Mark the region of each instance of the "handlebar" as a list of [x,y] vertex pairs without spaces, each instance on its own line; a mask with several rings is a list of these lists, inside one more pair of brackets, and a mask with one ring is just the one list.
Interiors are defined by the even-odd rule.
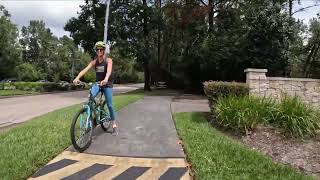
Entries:
[[[99,81],[97,82],[91,83],[91,82],[88,84],[90,88],[94,85],[98,85],[100,87],[104,87],[100,85],[101,81]],[[80,81],[78,82],[80,83],[73,83],[74,85],[79,86],[82,84],[86,84],[84,82]]]

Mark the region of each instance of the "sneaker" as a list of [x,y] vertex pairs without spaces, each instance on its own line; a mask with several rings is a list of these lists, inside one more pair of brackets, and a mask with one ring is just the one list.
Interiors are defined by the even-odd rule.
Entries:
[[117,134],[118,136],[117,126],[118,125],[114,124],[112,126],[113,131],[112,129],[112,135],[116,136]]
[[117,125],[114,123],[113,122],[112,128],[117,128]]

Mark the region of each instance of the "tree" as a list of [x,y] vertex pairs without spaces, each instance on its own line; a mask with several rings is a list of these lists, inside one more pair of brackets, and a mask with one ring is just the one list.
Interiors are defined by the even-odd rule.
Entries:
[[[320,53],[316,53],[318,47],[310,42],[308,53],[305,51],[303,35],[305,29],[303,25],[292,17],[294,3],[299,1],[290,0],[260,0],[256,1],[242,0],[157,0],[153,1],[143,0],[125,1],[114,1],[111,6],[110,25],[110,34],[109,39],[114,45],[116,52],[113,56],[124,61],[118,61],[121,67],[117,67],[117,73],[121,73],[122,69],[129,68],[124,64],[130,64],[132,60],[136,61],[137,67],[143,69],[145,77],[145,89],[148,90],[152,82],[165,79],[171,87],[185,88],[191,90],[201,90],[203,81],[209,80],[238,81],[245,81],[245,75],[243,70],[249,67],[256,68],[269,68],[269,75],[290,76],[295,76],[302,74],[303,68],[302,63],[305,67],[305,71],[309,72],[308,76],[314,76],[316,71],[312,68],[317,66],[316,56]],[[90,51],[95,41],[103,36],[104,8],[96,4],[98,2],[93,0],[84,5],[78,18],[71,19],[64,27],[70,31],[76,43],[83,46],[86,51]]]
[[303,73],[304,77],[318,77],[319,79],[320,75],[319,71],[320,69],[320,59],[319,61],[320,55],[320,51],[319,53],[320,45],[320,16],[319,14],[317,18],[313,18],[310,22],[310,31],[311,35],[308,41],[308,44],[306,48],[308,56],[307,54],[307,56],[303,66]]
[[249,12],[255,15],[246,18],[248,24],[250,28],[248,29],[246,47],[249,58],[248,65],[260,68],[268,68],[271,76],[272,75],[288,76],[289,59],[288,52],[289,48],[289,44],[292,40],[294,31],[291,30],[291,26],[294,22],[292,18],[285,14],[281,12],[280,6],[270,6],[266,8],[263,6],[259,6],[262,8],[256,9],[250,8]]
[[17,25],[12,24],[10,20],[10,15],[8,11],[6,10],[4,6],[0,5],[0,79],[15,76],[15,72],[14,69],[16,65],[20,62],[20,50],[18,42],[17,44],[18,30],[16,26]]
[[[52,58],[55,52],[58,43],[58,39],[51,33],[50,29],[45,27],[45,23],[43,21],[31,20],[28,27],[23,26],[21,31],[22,33],[22,38],[20,39],[20,43],[23,48],[23,61],[34,65],[42,71],[45,76],[50,70],[49,68],[54,64],[56,64],[55,59]],[[52,77],[48,76],[42,78],[52,79]]]
[[[110,8],[109,25],[110,25],[109,30],[108,40],[115,43],[113,47],[119,49],[120,58],[129,59],[136,59],[139,65],[142,65],[145,73],[145,89],[150,91],[150,65],[151,53],[149,41],[151,40],[150,35],[150,30],[152,27],[156,27],[155,18],[153,9],[149,8],[147,0],[139,1],[133,1],[126,0],[122,1],[112,1]],[[81,11],[78,18],[71,18],[65,26],[65,30],[70,31],[73,38],[76,44],[80,45],[94,57],[95,52],[92,49],[95,42],[100,40],[103,36],[105,12],[105,8],[95,0],[88,0],[85,5],[81,6]]]
[[[70,32],[75,44],[79,45],[84,48],[84,50],[88,52],[93,56],[95,56],[93,49],[95,42],[103,40],[104,26],[105,8],[101,5],[98,4],[98,0],[86,0],[86,4],[81,6],[81,11],[78,18],[71,18],[66,24],[64,28],[65,30]],[[110,29],[110,33],[112,33],[112,20],[115,13],[110,13],[110,18],[111,22]],[[110,7],[110,12],[114,12],[113,6]],[[111,36],[110,34],[108,39],[109,41]]]
[[[292,30],[290,24],[295,24],[294,19],[283,13],[279,2],[262,0],[260,1],[212,1],[214,8],[213,22],[209,21],[207,8],[209,1],[172,1],[163,7],[165,14],[165,24],[164,39],[165,43],[168,47],[165,53],[169,60],[168,71],[170,75],[169,81],[172,81],[172,85],[179,84],[176,82],[182,82],[183,86],[196,87],[200,89],[202,86],[201,82],[209,79],[230,81],[234,80],[241,81],[245,81],[244,69],[249,67],[264,68],[268,68],[271,75],[288,75],[289,57],[289,42],[295,39],[293,35],[298,32]],[[209,31],[208,26],[213,28]]]
[[41,78],[41,74],[39,70],[33,65],[29,63],[24,63],[19,65],[18,65],[15,70],[16,70],[18,79],[21,81],[36,81],[40,79]]
[[30,25],[26,27],[22,27],[22,38],[19,40],[23,48],[23,62],[31,64],[39,70],[44,78],[53,81],[58,81],[62,80],[67,81],[72,81],[76,73],[85,66],[90,59],[86,54],[80,51],[72,39],[66,36],[64,36],[59,39],[52,34],[49,28],[46,28],[44,21],[30,21]]

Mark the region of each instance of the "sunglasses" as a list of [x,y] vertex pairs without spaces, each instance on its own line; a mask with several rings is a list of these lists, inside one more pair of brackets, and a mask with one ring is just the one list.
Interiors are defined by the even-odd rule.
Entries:
[[96,49],[97,53],[99,51],[104,51],[106,49]]

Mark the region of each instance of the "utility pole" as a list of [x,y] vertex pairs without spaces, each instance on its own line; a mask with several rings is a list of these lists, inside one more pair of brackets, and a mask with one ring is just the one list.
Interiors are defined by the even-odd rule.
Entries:
[[[101,5],[102,4],[105,4],[106,6],[105,22],[104,37],[104,42],[107,46],[107,40],[108,26],[109,10],[110,5],[111,1],[112,0],[100,0]],[[106,48],[105,55],[107,55],[107,50],[109,49],[106,49],[110,47],[108,45]]]
[[72,64],[71,77],[71,83],[73,81],[74,77],[74,59],[72,57]]
[[74,78],[74,56],[73,58],[70,52],[69,54],[69,58],[73,59],[72,60],[72,66],[71,71],[71,75],[70,78],[71,76],[71,81],[69,82],[73,82]]

